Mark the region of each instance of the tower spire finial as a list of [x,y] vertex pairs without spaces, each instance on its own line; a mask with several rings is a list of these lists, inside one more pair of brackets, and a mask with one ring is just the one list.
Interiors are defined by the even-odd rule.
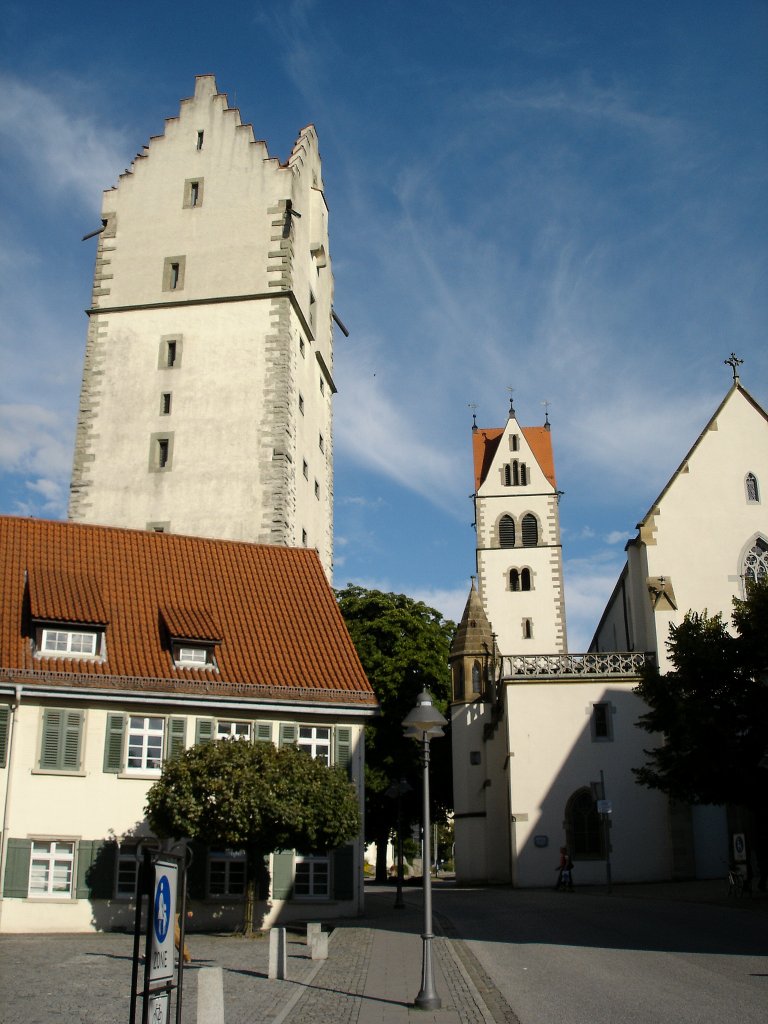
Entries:
[[730,365],[732,369],[734,384],[739,383],[739,378],[738,367],[743,364],[743,360],[738,358],[735,353],[732,352],[729,358],[723,361],[725,365]]
[[472,429],[473,431],[477,430],[476,414],[476,410],[478,407],[477,403],[471,402],[467,405],[472,411],[473,420]]
[[514,418],[516,414],[514,409],[513,402],[513,398],[514,388],[509,386],[505,389],[509,392],[509,409],[508,418]]
[[544,400],[541,404],[545,407],[545,423],[544,425],[545,429],[550,430],[551,428],[548,412],[549,407],[552,403],[548,400]]

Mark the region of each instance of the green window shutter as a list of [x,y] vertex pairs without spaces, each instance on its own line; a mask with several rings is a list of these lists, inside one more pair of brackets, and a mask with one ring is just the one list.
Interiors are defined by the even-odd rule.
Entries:
[[254,722],[253,733],[254,742],[272,742],[272,722]]
[[61,767],[66,770],[77,771],[81,768],[81,751],[84,715],[82,711],[68,711],[63,714],[62,729],[63,733],[61,747],[62,754],[61,761]]
[[0,768],[6,767],[8,751],[8,739],[10,723],[10,708],[7,706],[0,706]]
[[182,718],[170,717],[167,722],[168,734],[166,744],[166,760],[170,760],[176,758],[182,754],[185,748],[186,730],[186,719]]
[[335,755],[334,762],[336,766],[344,768],[351,773],[352,747],[352,728],[347,726],[337,726],[335,730]]
[[16,898],[26,898],[28,894],[31,852],[31,840],[11,839],[7,842],[4,888],[3,897]]
[[214,724],[214,719],[198,718],[195,724],[195,745],[197,745],[211,742],[213,738]]
[[88,840],[80,840],[77,845],[76,885],[75,892],[76,899],[87,899],[90,895],[90,891],[86,879],[88,875],[96,853],[100,843]]
[[293,851],[281,851],[273,853],[272,860],[272,899],[289,899],[293,891]]
[[62,767],[60,756],[60,739],[64,712],[59,710],[49,709],[44,709],[43,714],[42,739],[39,765],[39,769],[58,769]]
[[279,732],[279,746],[282,747],[296,743],[298,731],[295,724],[287,723],[280,723]]
[[355,849],[353,845],[346,845],[334,851],[332,855],[333,871],[333,890],[334,898],[338,900],[349,900],[354,898],[354,889]]
[[110,713],[107,717],[103,768],[104,772],[117,773],[122,770],[123,748],[123,739],[125,728],[125,715]]

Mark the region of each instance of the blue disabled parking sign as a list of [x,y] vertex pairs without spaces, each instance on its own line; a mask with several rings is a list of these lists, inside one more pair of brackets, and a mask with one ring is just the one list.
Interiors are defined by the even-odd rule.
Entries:
[[150,984],[172,978],[174,971],[174,930],[173,926],[176,903],[178,865],[173,862],[158,860],[155,864],[155,873],[152,904],[152,935],[149,978]]

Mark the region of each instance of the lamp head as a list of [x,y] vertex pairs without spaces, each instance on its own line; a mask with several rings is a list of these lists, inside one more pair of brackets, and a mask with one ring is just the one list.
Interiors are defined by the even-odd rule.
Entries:
[[447,720],[433,705],[431,695],[425,690],[418,695],[415,707],[407,714],[402,723],[405,731],[405,737],[419,739],[426,733],[428,738],[443,735],[442,726],[447,725]]

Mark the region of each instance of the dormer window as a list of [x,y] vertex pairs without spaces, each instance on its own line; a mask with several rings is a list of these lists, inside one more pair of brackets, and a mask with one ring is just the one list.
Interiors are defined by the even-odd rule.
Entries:
[[188,667],[203,668],[209,665],[213,664],[213,645],[174,644],[174,660],[177,666],[182,667]]
[[41,628],[39,651],[44,655],[64,657],[97,657],[100,653],[102,631],[93,630],[54,628]]
[[171,653],[175,667],[193,669],[216,670],[215,647],[222,642],[222,632],[207,609],[198,608],[166,607],[161,608],[161,614],[170,642]]

